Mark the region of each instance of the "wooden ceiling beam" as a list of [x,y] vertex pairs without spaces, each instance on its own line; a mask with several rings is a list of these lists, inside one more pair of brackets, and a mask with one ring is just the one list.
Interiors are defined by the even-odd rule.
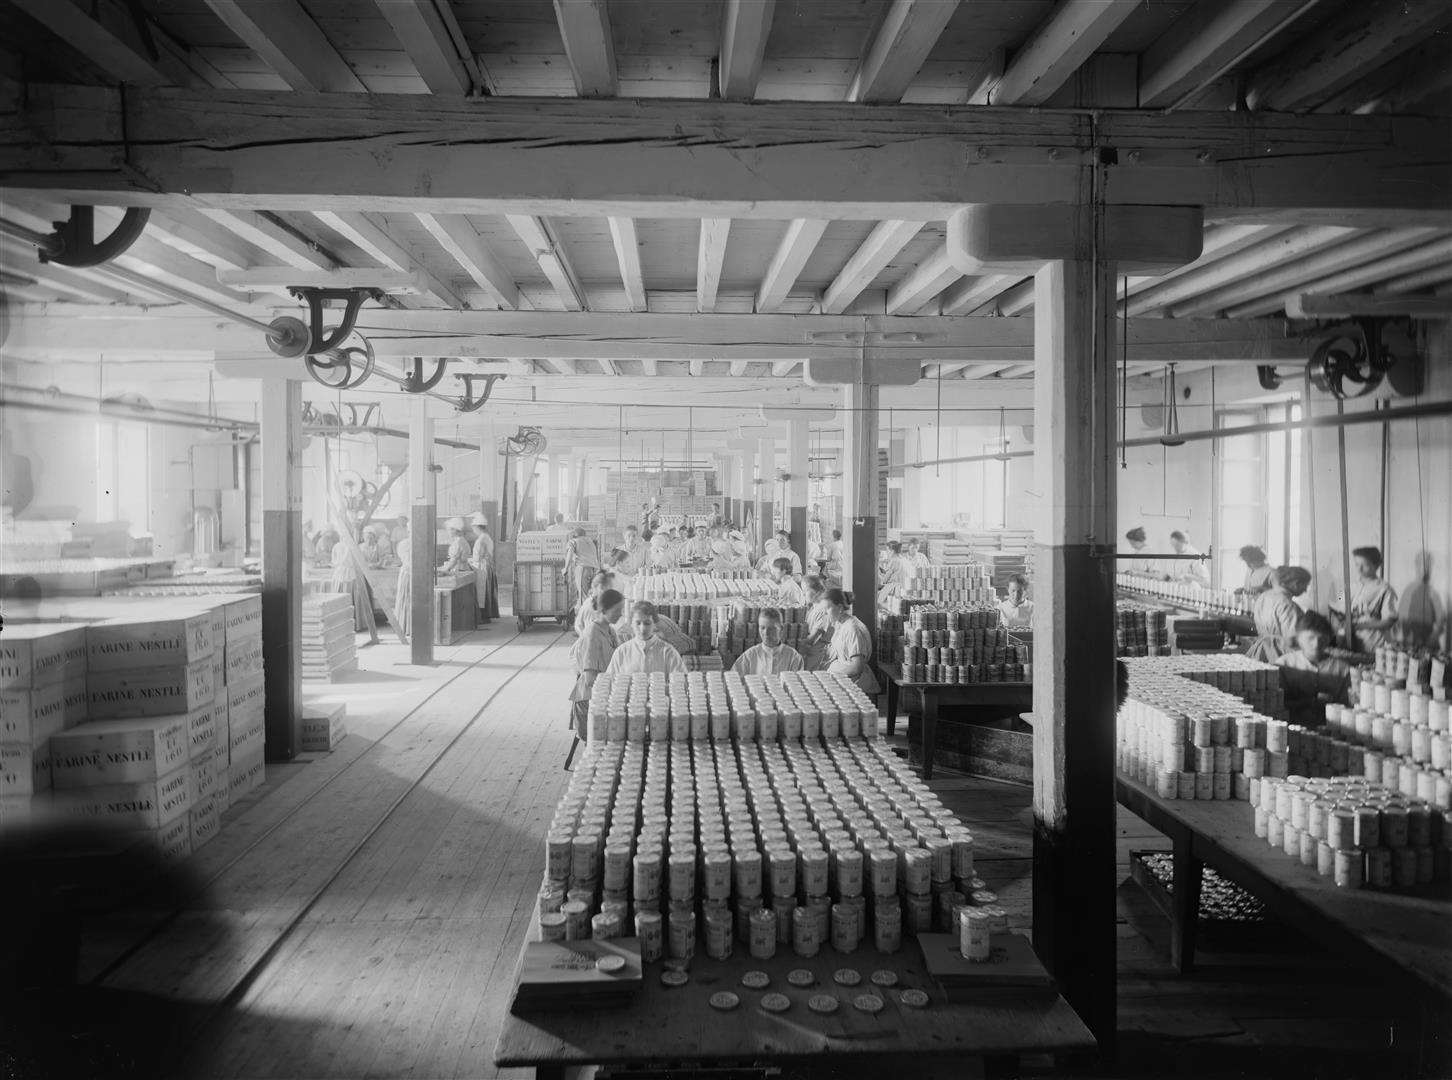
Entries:
[[489,248],[465,216],[455,215],[420,213],[418,217],[421,224],[465,271],[502,309],[515,310],[527,306],[513,277]]
[[756,295],[755,306],[758,312],[769,312],[777,310],[792,288],[829,224],[825,219],[796,219],[789,223],[786,232],[775,253]]
[[827,314],[841,314],[876,278],[887,265],[925,225],[926,221],[888,220],[879,223],[849,259],[823,295],[822,310]]
[[239,270],[270,265],[274,258],[267,252],[194,210],[174,206],[164,214],[154,212],[148,223],[148,233],[172,247],[222,268]]
[[557,21],[577,92],[580,97],[612,97],[616,95],[618,83],[612,30],[610,23],[607,0],[554,0]]
[[1143,108],[1172,108],[1193,100],[1198,94],[1231,69],[1251,51],[1281,32],[1323,0],[1304,0],[1289,4],[1284,0],[1202,0],[1179,18],[1140,56],[1139,105]]
[[449,0],[375,0],[378,10],[388,22],[396,37],[432,94],[468,96],[479,83],[479,73],[466,46],[461,50],[452,31],[455,25]]
[[384,222],[375,215],[358,212],[335,213],[324,211],[314,215],[324,224],[355,244],[377,262],[396,271],[419,275],[425,291],[447,307],[459,309],[467,306],[462,297],[421,262],[415,254],[391,236]]
[[964,380],[975,380],[984,379],[996,375],[1012,366],[1007,364],[975,364],[964,367],[960,377]]
[[1433,229],[1404,229],[1378,232],[1348,240],[1323,251],[1249,274],[1219,288],[1192,297],[1169,308],[1169,315],[1175,318],[1198,317],[1234,307],[1258,298],[1277,296],[1305,283],[1369,263],[1434,239],[1439,233]]
[[875,34],[862,56],[847,93],[846,100],[860,102],[895,102],[900,100],[920,70],[958,6],[958,0],[893,0]]
[[202,209],[201,213],[216,223],[286,264],[301,269],[335,269],[341,264],[313,241],[300,235],[295,229],[285,225],[270,213],[247,210]]
[[1113,31],[1141,5],[1141,0],[1061,0],[1046,21],[1037,28],[1023,47],[1016,52],[1003,75],[989,94],[992,105],[1043,105],[1103,43]]
[[[862,355],[895,363],[1021,363],[1033,358],[1033,320],[941,317],[663,314],[540,311],[536,312],[404,310],[368,306],[366,333],[379,355],[581,360],[797,362],[806,358],[851,359]],[[129,308],[115,311],[22,312],[11,329],[30,347],[109,348],[120,344],[161,354],[185,349],[237,353],[260,348],[259,336],[253,328],[219,321],[215,315],[195,317]],[[1129,319],[1129,348],[1132,361],[1215,360],[1251,362],[1305,357],[1304,345],[1286,338],[1282,320],[1195,320]]]
[[566,310],[577,311],[585,308],[585,294],[563,248],[544,219],[535,215],[505,215],[510,224],[529,250]]
[[1212,225],[1206,228],[1201,257],[1194,262],[1163,275],[1137,277],[1121,278],[1117,284],[1118,299],[1122,300],[1175,279],[1259,243],[1288,230],[1288,226],[1244,224]]
[[545,366],[553,370],[555,374],[573,376],[581,373],[576,362],[572,360],[552,357],[545,357],[540,360]]
[[1452,302],[1442,296],[1419,297],[1362,293],[1301,293],[1288,296],[1285,303],[1288,316],[1293,318],[1326,320],[1371,317],[1433,319],[1441,320],[1452,319]]
[[642,369],[645,375],[649,377],[656,377],[658,374],[658,362],[655,358],[649,357],[641,357]]
[[13,0],[14,5],[48,29],[116,82],[130,85],[156,87],[173,85],[175,81],[145,50],[131,12],[107,2],[82,4],[76,0]]
[[1119,306],[1120,313],[1135,316],[1166,308],[1195,296],[1229,285],[1274,266],[1320,251],[1355,237],[1358,230],[1343,227],[1320,226],[1292,229],[1250,246],[1233,255],[1139,293]]
[[298,0],[205,0],[208,6],[244,44],[258,54],[293,90],[318,93],[341,92],[366,93],[365,86]]
[[118,286],[112,279],[96,275],[93,270],[74,270],[54,264],[41,262],[34,248],[23,248],[7,240],[0,244],[0,263],[7,273],[19,274],[48,290],[61,294],[66,298],[92,304],[107,305],[125,303],[132,294]]
[[775,377],[785,377],[789,375],[800,365],[800,361],[796,360],[783,360],[774,362],[772,366],[772,375]]
[[629,308],[633,311],[647,311],[648,303],[640,260],[638,236],[634,219],[626,217],[610,217],[608,223]]
[[731,362],[730,372],[731,376],[737,378],[744,377],[747,373],[749,361],[743,360],[735,360]]
[[929,301],[962,276],[962,272],[955,267],[952,256],[944,245],[932,253],[909,272],[888,291],[885,310],[888,315],[910,314],[919,310]]
[[987,316],[1012,317],[1020,315],[1032,308],[1035,300],[1035,278],[1029,277],[1007,288],[973,311],[968,314]]
[[1115,148],[1120,164],[1106,166],[1104,197],[1115,205],[1204,205],[1209,215],[1234,210],[1277,214],[1285,225],[1306,213],[1350,223],[1371,212],[1405,225],[1444,217],[1452,195],[1452,130],[1437,117],[1107,112],[1094,121],[1077,111],[807,103],[491,98],[489,106],[437,96],[318,94],[139,88],[127,93],[124,124],[116,92],[108,88],[31,84],[0,107],[0,184],[44,190],[59,201],[161,206],[180,201],[215,209],[332,210],[693,218],[942,220],[966,203],[1055,204],[1083,198],[1082,175],[1097,146]]
[[704,361],[699,359],[694,359],[689,362],[689,373],[692,378],[699,378],[704,376]]
[[967,277],[958,285],[950,289],[943,295],[940,306],[943,315],[964,315],[978,308],[986,301],[1014,283],[1019,277],[1009,274]]
[[754,97],[761,71],[766,43],[775,13],[775,0],[725,0],[717,80],[721,98],[747,100]]
[[1437,265],[1397,277],[1377,285],[1372,291],[1377,294],[1400,294],[1413,292],[1433,286],[1452,279],[1452,261],[1441,265]]
[[1312,109],[1408,50],[1452,21],[1452,11],[1444,0],[1357,0],[1266,66],[1252,74],[1244,98],[1252,110],[1295,111]]
[[698,246],[697,281],[697,310],[701,312],[711,312],[715,310],[731,222],[730,218],[706,218],[701,221]]
[[[1387,279],[1447,262],[1452,259],[1452,236],[1444,235],[1429,243],[1350,269],[1305,283],[1297,292],[1336,293],[1351,292]],[[1227,309],[1227,314],[1234,318],[1256,318],[1282,310],[1286,300],[1285,294],[1256,300]]]

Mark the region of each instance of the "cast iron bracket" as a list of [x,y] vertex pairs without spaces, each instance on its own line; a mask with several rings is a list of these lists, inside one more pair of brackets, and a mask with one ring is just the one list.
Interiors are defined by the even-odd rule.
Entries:
[[409,367],[400,383],[401,388],[407,393],[418,394],[432,390],[443,378],[447,371],[447,358],[436,359],[436,366],[432,374],[427,379],[423,375],[423,357],[412,357],[409,362]]
[[95,239],[94,207],[87,205],[73,205],[69,221],[54,223],[56,230],[39,247],[39,260],[70,267],[83,268],[98,266],[108,262],[127,251],[141,235],[149,219],[150,208],[128,207],[121,221],[107,237],[99,241]]
[[[462,413],[472,413],[478,411],[488,400],[497,381],[506,377],[502,374],[461,373],[456,376],[465,383],[465,394],[456,401],[456,409]],[[474,380],[484,380],[484,389],[477,399],[474,398]]]
[[[338,347],[353,330],[362,304],[367,299],[378,299],[382,295],[379,290],[371,288],[330,288],[306,286],[295,286],[288,289],[291,295],[306,302],[309,309],[309,340],[305,352],[310,355],[327,352]],[[323,325],[324,301],[343,301],[344,305],[341,324],[328,331]]]

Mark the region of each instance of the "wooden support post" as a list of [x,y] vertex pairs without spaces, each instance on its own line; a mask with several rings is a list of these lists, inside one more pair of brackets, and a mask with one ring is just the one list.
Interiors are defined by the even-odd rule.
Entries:
[[430,666],[433,662],[434,630],[434,575],[437,558],[436,548],[437,522],[436,500],[437,478],[433,468],[433,422],[427,412],[427,397],[417,396],[411,403],[409,434],[409,457],[411,509],[410,520],[412,569],[411,628],[411,663]]
[[548,454],[544,459],[545,482],[543,496],[544,507],[537,512],[537,517],[545,527],[553,524],[558,508],[559,500],[558,481],[559,467],[558,458],[553,454]]
[[486,517],[491,535],[498,541],[501,536],[499,525],[501,505],[502,475],[502,459],[498,452],[498,432],[494,425],[487,425],[479,433],[480,448],[479,463],[479,509]]
[[764,436],[759,439],[758,460],[758,470],[759,482],[756,489],[757,523],[757,536],[760,547],[764,549],[766,542],[772,535],[775,529],[774,518],[775,509],[773,497],[775,489],[776,469],[774,440],[768,436]]
[[876,622],[878,479],[878,413],[880,390],[877,384],[849,383],[844,386],[844,474],[842,480],[843,504],[844,586],[853,592],[853,613],[875,636]]
[[261,404],[262,483],[263,656],[265,671],[265,753],[268,761],[290,761],[299,750],[302,718],[302,563],[301,488],[298,467],[302,443],[302,413],[301,384],[298,380],[268,379],[263,381]]
[[1052,261],[1037,272],[1034,314],[1035,350],[1035,467],[1042,508],[1036,531],[1034,650],[1034,819],[1033,918],[1035,948],[1108,1056],[1112,1051],[1116,1023],[1115,844],[1115,710],[1114,579],[1115,489],[1115,406],[1112,267],[1083,261]]
[[814,569],[808,559],[807,517],[809,452],[810,424],[805,420],[790,421],[788,452],[788,512],[783,518],[791,534],[792,549],[798,554],[805,574],[812,573]]

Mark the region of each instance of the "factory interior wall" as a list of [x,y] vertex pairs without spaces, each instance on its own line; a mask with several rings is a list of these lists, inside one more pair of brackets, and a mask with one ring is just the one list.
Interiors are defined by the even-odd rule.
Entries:
[[0,433],[0,450],[9,455],[22,455],[29,459],[34,493],[32,502],[19,517],[25,519],[71,520],[90,523],[96,520],[97,428],[95,418],[6,407],[3,412],[3,429]]

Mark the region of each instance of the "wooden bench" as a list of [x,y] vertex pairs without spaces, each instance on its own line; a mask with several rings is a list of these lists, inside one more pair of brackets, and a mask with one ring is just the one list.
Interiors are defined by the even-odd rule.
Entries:
[[923,703],[921,730],[922,742],[923,779],[931,779],[939,710],[941,705],[1002,705],[1018,709],[1032,708],[1032,682],[938,683],[916,682],[902,679],[901,665],[889,662],[879,664],[879,669],[887,685],[887,713],[888,735],[894,735],[899,698],[903,687],[919,690]]
[[[886,956],[865,945],[846,955],[825,947],[811,960],[780,950],[772,960],[752,959],[738,942],[730,959],[714,960],[699,954],[690,964],[690,983],[677,989],[660,984],[661,963],[647,964],[642,988],[627,1007],[510,1013],[504,1018],[494,1055],[497,1068],[534,1067],[537,1077],[566,1077],[594,1065],[623,1064],[694,1067],[753,1066],[813,1058],[850,1056],[858,1063],[901,1061],[903,1076],[915,1075],[910,1059],[971,1057],[983,1060],[986,1076],[1017,1075],[1021,1058],[1046,1055],[1082,1058],[1095,1052],[1095,1040],[1074,1011],[1053,988],[998,987],[946,992],[929,976],[915,938],[905,937],[900,952]],[[926,1010],[903,1006],[898,999],[903,988],[928,990],[932,1001]],[[810,1012],[807,997],[830,992],[841,1002],[834,1014]],[[761,995],[772,991],[792,999],[787,1013],[771,1013],[758,1006]],[[709,997],[722,989],[736,993],[741,1004],[726,1013],[710,1007]],[[808,990],[790,986],[786,974],[797,967],[812,970],[817,984]],[[764,991],[744,988],[740,980],[748,970],[767,971],[772,982]],[[853,998],[869,992],[883,999],[885,1007],[875,1015],[854,1008]],[[891,969],[900,977],[898,987],[884,990],[870,984],[871,972]],[[834,985],[834,971],[851,967],[863,976],[859,987]]]
[[1281,920],[1350,959],[1361,961],[1402,981],[1413,980],[1420,990],[1435,993],[1443,1009],[1452,1003],[1452,906],[1445,883],[1405,892],[1337,888],[1332,881],[1254,835],[1251,807],[1240,801],[1164,800],[1144,785],[1121,774],[1116,777],[1117,801],[1172,840],[1174,855],[1171,961],[1182,974],[1193,970],[1202,870],[1207,865],[1261,899]]

